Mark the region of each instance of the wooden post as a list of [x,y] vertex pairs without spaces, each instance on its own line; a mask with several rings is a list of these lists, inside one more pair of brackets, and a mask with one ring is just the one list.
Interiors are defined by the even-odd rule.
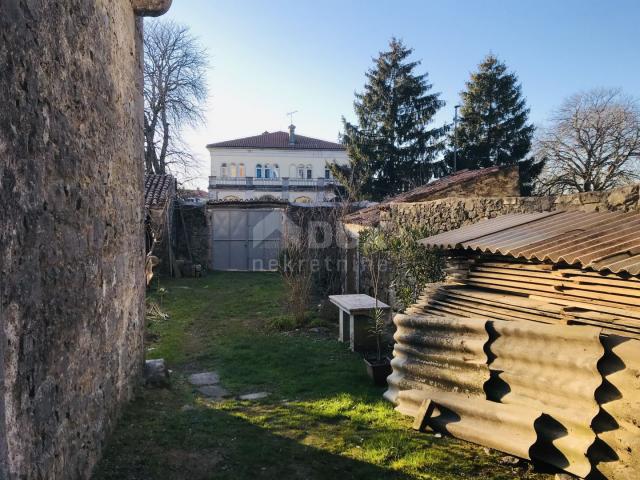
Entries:
[[436,405],[429,399],[424,399],[416,415],[413,423],[412,428],[418,431],[424,431],[426,428],[429,420],[433,414],[434,409]]

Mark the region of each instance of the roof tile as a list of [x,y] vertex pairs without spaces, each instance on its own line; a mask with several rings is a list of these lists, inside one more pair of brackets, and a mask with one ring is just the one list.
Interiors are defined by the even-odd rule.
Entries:
[[174,177],[170,175],[145,174],[145,188],[144,192],[145,204],[145,208],[162,208],[171,197],[175,195],[176,187],[176,181]]
[[365,226],[374,226],[378,225],[380,217],[380,212],[386,208],[392,203],[400,203],[405,202],[409,203],[429,200],[433,196],[449,188],[469,181],[473,181],[485,176],[499,172],[502,167],[496,166],[486,168],[477,170],[462,170],[455,173],[387,199],[379,204],[352,213],[344,217],[345,223],[357,224]]
[[208,144],[206,148],[247,148],[282,149],[305,150],[333,150],[340,151],[345,150],[344,145],[314,138],[304,136],[296,134],[295,137],[296,141],[293,145],[289,143],[289,133],[281,131],[271,133],[265,132],[259,135],[232,140]]

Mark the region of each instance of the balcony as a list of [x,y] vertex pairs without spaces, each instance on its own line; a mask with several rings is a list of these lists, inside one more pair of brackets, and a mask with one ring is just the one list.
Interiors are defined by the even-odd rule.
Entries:
[[282,177],[283,178],[265,178],[243,177],[223,177],[209,176],[209,189],[235,189],[258,190],[262,189],[275,190],[303,190],[330,189],[337,183],[334,179],[316,178],[315,179]]
[[247,178],[237,177],[210,177],[209,184],[210,188],[217,186],[212,184],[212,178],[214,183],[221,186],[237,186],[241,187],[246,185]]

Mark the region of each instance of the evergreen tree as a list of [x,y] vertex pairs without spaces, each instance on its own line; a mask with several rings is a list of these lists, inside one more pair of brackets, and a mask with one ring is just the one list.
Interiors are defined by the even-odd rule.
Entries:
[[[461,119],[457,128],[457,161],[456,170],[467,169],[478,169],[498,165],[520,165],[521,189],[523,194],[530,194],[532,181],[541,173],[543,163],[531,158],[525,159],[530,150],[535,127],[528,120],[529,112],[516,75],[507,71],[506,65],[490,54],[484,60],[466,84],[466,90],[461,93]],[[446,163],[450,172],[453,168],[453,134],[451,140],[452,147],[446,154]]]
[[428,93],[433,86],[427,82],[427,74],[417,74],[413,72],[421,62],[407,60],[414,50],[404,46],[401,41],[394,38],[390,41],[388,51],[380,53],[372,68],[366,74],[364,92],[355,94],[354,108],[357,118],[357,124],[352,124],[343,119],[342,143],[346,144],[351,163],[345,167],[333,166],[334,174],[346,187],[351,197],[357,199],[366,198],[378,200],[428,182],[434,174],[434,160],[444,147],[445,127],[428,129],[436,113],[444,104],[437,93]]

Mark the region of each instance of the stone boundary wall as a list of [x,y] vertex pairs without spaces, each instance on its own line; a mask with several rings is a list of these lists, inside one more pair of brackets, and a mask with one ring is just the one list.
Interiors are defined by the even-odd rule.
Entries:
[[206,205],[179,204],[179,201],[176,205],[175,219],[176,241],[176,258],[191,261],[196,264],[200,264],[203,269],[207,269],[210,262],[211,229],[207,212]]
[[[595,192],[558,196],[530,197],[450,197],[423,202],[411,203],[392,203],[385,209],[381,211],[380,228],[394,231],[401,227],[427,227],[431,234],[436,234],[451,230],[486,219],[514,213],[526,213],[558,210],[589,211],[640,211],[639,189],[640,185],[631,185],[604,192]],[[357,278],[354,286],[349,286],[347,280],[343,280],[345,293],[369,293],[371,289],[370,280],[360,256],[356,252],[348,264],[348,271]],[[393,293],[386,282],[382,282],[379,294],[383,301],[397,308]]]
[[640,185],[631,185],[604,192],[594,192],[557,196],[531,197],[471,197],[467,198],[453,197],[418,203],[398,203],[390,204],[388,209],[381,213],[381,227],[393,229],[401,225],[426,226],[435,234],[451,230],[489,218],[493,218],[504,214],[537,212],[559,210],[584,211],[588,212],[597,211],[640,211],[639,189]]
[[130,399],[143,367],[143,343],[145,279],[144,270],[142,44],[142,21],[134,13],[159,13],[169,7],[170,0],[4,0],[0,1],[0,223],[0,479],[74,480],[88,479],[124,403]]

